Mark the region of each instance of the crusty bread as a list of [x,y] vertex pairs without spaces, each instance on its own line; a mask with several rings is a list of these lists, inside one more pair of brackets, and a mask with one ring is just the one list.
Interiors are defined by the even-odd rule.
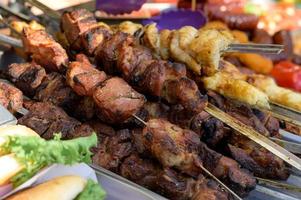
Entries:
[[22,191],[6,199],[9,200],[72,200],[76,198],[83,190],[84,189],[86,184],[86,180],[78,176],[61,176],[63,177],[58,177],[47,182],[41,184],[32,188]]

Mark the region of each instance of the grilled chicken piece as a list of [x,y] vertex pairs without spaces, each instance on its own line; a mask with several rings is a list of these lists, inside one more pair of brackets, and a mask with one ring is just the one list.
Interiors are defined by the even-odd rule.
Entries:
[[75,61],[70,63],[67,72],[66,77],[68,85],[79,95],[82,96],[92,96],[95,88],[96,87],[102,83],[107,77],[105,73],[96,69],[89,63]]
[[159,55],[160,41],[160,37],[159,32],[156,26],[156,23],[152,23],[148,25],[147,25],[143,28],[144,32],[143,38],[143,44],[150,48],[155,54],[155,55]]
[[260,75],[250,75],[247,82],[251,84],[262,91],[267,94],[267,95],[272,101],[291,108],[301,111],[301,94],[298,93],[288,89],[278,86],[272,78],[266,76]]
[[142,185],[159,193],[170,199],[181,200],[191,199],[194,200],[206,199],[211,200],[217,200],[228,199],[228,194],[220,189],[214,181],[206,179],[200,175],[196,180],[181,174],[177,173],[173,170],[169,169],[162,170],[156,163],[151,160],[144,158],[145,159],[140,158],[137,154],[133,154],[124,160],[121,166],[120,172],[122,176],[131,180],[140,185]]
[[170,49],[169,49],[173,31],[166,29],[165,29],[160,32],[160,46],[159,50],[161,58],[165,60],[168,60],[170,57]]
[[198,30],[194,28],[189,26],[186,26],[176,31],[175,30],[172,34],[170,44],[170,54],[173,59],[179,62],[185,63],[189,68],[191,70],[197,74],[201,74],[202,70],[200,63],[199,63],[188,53],[189,51],[189,46],[192,41],[197,36],[198,32]]
[[125,121],[130,118],[140,110],[144,104],[145,100],[144,96],[138,93],[134,90],[122,79],[117,77],[114,77],[107,80],[100,85],[95,90],[93,94],[93,98],[98,108],[99,113],[99,117],[104,121],[108,123],[120,123]]
[[264,108],[269,108],[268,96],[264,93],[255,87],[243,80],[233,78],[230,74],[223,72],[218,72],[212,76],[203,78],[204,87],[208,90],[212,90],[229,98],[238,100],[239,101],[246,103],[253,106],[256,106]]
[[191,42],[189,48],[191,52],[192,55],[202,67],[202,72],[206,75],[213,75],[219,68],[219,63],[222,51],[226,50],[227,47],[233,42],[234,42],[234,39],[230,32],[226,30],[220,30],[220,31],[213,29],[209,29],[203,30],[201,29],[198,34]]
[[29,28],[25,28],[23,32],[22,39],[25,51],[26,52],[31,55],[33,61],[42,66],[48,71],[64,71],[66,66],[67,66],[68,61],[68,57],[65,50],[62,47],[59,43],[58,43],[49,35],[43,30],[34,30]]
[[194,176],[196,176],[202,172],[200,165],[202,165],[219,178],[233,186],[232,188],[241,195],[245,195],[254,188],[256,184],[256,180],[250,173],[245,170],[240,169],[238,163],[231,159],[227,158],[208,148],[205,144],[201,142],[197,134],[191,131],[179,127],[161,119],[152,119],[148,121],[146,126],[143,130],[143,142],[145,150],[157,159],[165,167],[172,167],[176,168],[182,172]]
[[118,26],[118,31],[119,31],[132,35],[134,35],[138,30],[143,28],[144,27],[140,24],[134,23],[130,21],[123,21],[125,22],[121,22]]
[[120,166],[124,158],[125,158],[130,155],[133,151],[133,145],[131,142],[131,136],[129,130],[125,129],[123,130],[117,131],[115,136],[110,137],[106,137],[102,140],[101,141],[97,148],[96,152],[93,157],[93,163],[103,167],[109,170],[114,172],[118,172]]
[[41,67],[41,66],[34,63],[24,63],[20,64],[14,63],[9,66],[7,72],[9,78],[16,86],[17,87],[22,90],[24,94],[30,97],[34,96],[36,90],[40,85],[45,77],[46,77],[46,73],[45,69]]
[[23,95],[21,91],[15,87],[7,83],[0,81],[0,103],[3,107],[7,108],[10,112],[14,113],[21,109],[23,106]]

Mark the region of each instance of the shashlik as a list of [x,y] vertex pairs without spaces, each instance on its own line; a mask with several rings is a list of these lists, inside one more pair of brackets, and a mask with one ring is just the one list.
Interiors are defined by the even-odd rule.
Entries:
[[[191,85],[192,82],[188,79],[181,76],[185,76],[185,67],[183,71],[183,66],[179,65],[176,65],[178,68],[174,69],[175,65],[173,66],[171,68],[171,64],[166,62],[160,62],[155,60],[151,60],[150,65],[146,66],[146,71],[149,70],[146,74],[142,73],[142,77],[146,77],[150,79],[150,83],[154,80],[157,80],[156,77],[151,77],[152,74],[157,74],[152,72],[164,72],[163,75],[162,82],[156,82],[154,81],[154,85],[151,85],[149,82],[141,83],[146,85],[146,90],[152,94],[152,95],[160,97],[160,93],[162,93],[162,88],[166,89],[167,87],[167,91],[168,95],[166,95],[165,99],[171,103],[173,103],[184,102],[184,103],[181,104],[186,108],[194,107],[190,105],[186,105],[184,100],[180,99],[178,100],[177,99],[180,95],[172,93],[172,90],[170,90],[175,88],[176,91],[183,91],[180,84],[177,84],[181,81],[177,80],[178,77],[184,83],[186,82],[187,85]],[[85,84],[85,79],[84,75],[90,73],[89,68],[88,71],[83,70],[83,72],[78,73],[76,72],[74,76],[70,78],[71,82],[77,82],[73,85],[79,84],[78,83],[82,86],[88,86],[83,84]],[[114,66],[116,62],[116,58],[115,58],[111,56],[109,60],[108,59],[109,66]],[[126,48],[125,44],[129,43],[134,46],[132,48],[135,50],[140,48],[135,48],[134,43],[131,39],[127,39],[129,40],[125,40],[125,42],[121,45],[125,45],[124,48]],[[94,86],[90,87],[89,85],[87,88],[84,88],[84,91],[91,95],[91,91],[94,91]],[[166,79],[169,80],[165,77],[167,77],[171,79],[168,83],[168,80],[166,86],[162,86],[162,84],[165,84]],[[139,76],[134,77],[136,82],[137,82],[137,77],[140,78],[139,75],[141,76],[140,72],[138,70],[137,75]],[[120,48],[110,49],[114,52],[115,56],[116,56],[115,52],[114,51],[118,50]],[[189,93],[185,93],[183,94],[187,94],[186,98],[190,98]],[[194,103],[192,101],[192,105],[198,104],[198,102]],[[98,85],[96,81],[95,86]],[[174,102],[174,99],[176,99],[177,101]],[[138,66],[140,63],[142,62],[138,62]],[[117,67],[121,66],[117,64]],[[112,80],[113,78],[109,79],[107,80]],[[118,53],[123,53],[121,52],[116,52]],[[95,74],[99,74],[97,73],[95,71]],[[118,56],[117,56],[118,59],[120,57]],[[109,54],[112,52],[108,52]],[[116,71],[120,71],[120,69]],[[197,86],[196,89],[198,91]],[[93,67],[90,68],[94,69]],[[175,95],[175,98],[174,97],[173,95]],[[187,102],[190,103],[191,105],[191,102]],[[151,66],[153,67],[148,67]],[[92,74],[94,73],[93,71]],[[82,76],[77,76],[80,75]],[[114,78],[117,79],[119,78]],[[118,79],[121,80],[123,79]],[[175,86],[177,87],[172,87]]]

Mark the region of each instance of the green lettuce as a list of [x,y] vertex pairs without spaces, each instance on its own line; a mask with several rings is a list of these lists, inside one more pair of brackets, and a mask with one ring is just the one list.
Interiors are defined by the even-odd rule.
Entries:
[[24,169],[19,173],[11,180],[15,188],[16,187],[28,180],[43,168],[52,164],[59,164],[70,165],[83,162],[87,163],[91,163],[91,155],[90,148],[97,145],[97,137],[94,132],[91,136],[73,139],[71,140],[61,140],[61,134],[55,134],[54,140],[46,140],[42,138],[33,136],[12,136],[8,137],[7,141],[2,147],[4,152],[9,153],[14,153],[17,159],[20,163],[24,165]]
[[100,185],[89,179],[87,183],[87,184],[84,189],[78,196],[75,200],[101,200],[105,199],[106,195],[106,193]]

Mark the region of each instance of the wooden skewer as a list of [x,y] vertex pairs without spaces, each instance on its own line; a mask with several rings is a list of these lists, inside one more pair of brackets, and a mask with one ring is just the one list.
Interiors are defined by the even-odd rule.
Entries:
[[191,0],[191,10],[194,11],[196,10],[196,0]]

